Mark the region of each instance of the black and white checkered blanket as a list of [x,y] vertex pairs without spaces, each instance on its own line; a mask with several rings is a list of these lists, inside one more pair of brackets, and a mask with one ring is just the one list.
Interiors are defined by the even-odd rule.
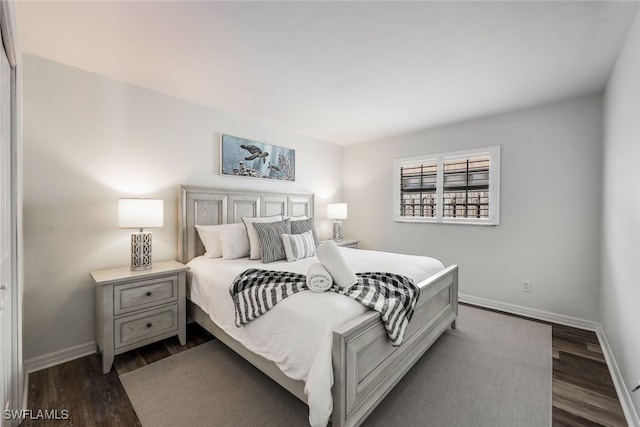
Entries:
[[[328,291],[338,293],[349,297],[376,311],[381,313],[381,318],[392,345],[397,346],[402,344],[406,328],[413,314],[416,302],[419,296],[419,288],[415,286],[412,279],[398,274],[378,272],[369,272],[365,273],[356,273],[358,283],[349,288],[341,288],[334,284]],[[256,269],[248,269],[236,277],[229,290],[235,305],[236,317],[236,326],[241,326],[265,313],[278,303],[287,297],[301,291],[308,289],[305,275],[296,273]]]

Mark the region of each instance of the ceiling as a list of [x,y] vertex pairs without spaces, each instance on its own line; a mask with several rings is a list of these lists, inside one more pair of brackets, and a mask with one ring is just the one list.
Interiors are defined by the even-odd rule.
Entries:
[[233,112],[286,129],[340,144],[369,141],[446,124],[603,91],[638,7],[639,2],[557,1],[386,2],[346,1],[330,2],[106,1],[43,1],[18,1],[16,9],[20,42],[24,52],[222,110]]

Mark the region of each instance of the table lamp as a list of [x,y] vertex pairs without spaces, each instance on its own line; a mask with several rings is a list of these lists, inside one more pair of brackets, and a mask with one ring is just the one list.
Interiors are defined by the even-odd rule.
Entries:
[[131,271],[139,271],[151,269],[152,265],[152,232],[142,230],[143,228],[163,227],[163,212],[164,204],[163,200],[136,198],[124,198],[119,200],[119,228],[136,228],[140,230],[131,234]]
[[335,220],[333,226],[333,240],[337,241],[341,241],[343,239],[342,228],[342,223],[341,219],[347,219],[347,203],[337,203],[333,204],[327,204],[327,217]]

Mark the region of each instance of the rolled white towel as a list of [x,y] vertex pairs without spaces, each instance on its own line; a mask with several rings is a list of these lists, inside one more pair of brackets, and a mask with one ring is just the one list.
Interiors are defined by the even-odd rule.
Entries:
[[333,280],[330,274],[322,264],[317,261],[309,266],[306,277],[306,283],[309,289],[315,292],[323,292],[329,289],[333,285]]
[[316,254],[319,260],[332,277],[334,282],[339,286],[345,288],[351,287],[357,283],[357,277],[353,271],[349,268],[338,247],[333,241],[328,241],[319,245],[316,250]]

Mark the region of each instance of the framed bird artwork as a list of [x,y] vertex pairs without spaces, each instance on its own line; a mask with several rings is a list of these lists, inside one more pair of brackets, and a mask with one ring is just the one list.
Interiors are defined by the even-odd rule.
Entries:
[[295,181],[295,150],[225,134],[220,134],[221,162],[221,174],[226,175],[273,179],[287,181]]

